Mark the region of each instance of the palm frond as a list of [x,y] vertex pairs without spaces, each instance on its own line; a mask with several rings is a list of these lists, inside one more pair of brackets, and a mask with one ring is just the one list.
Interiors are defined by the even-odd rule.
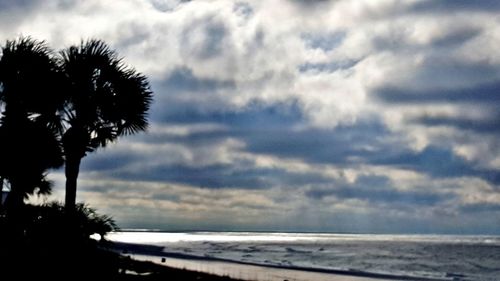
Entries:
[[28,113],[53,114],[62,109],[65,93],[62,73],[54,57],[54,53],[48,46],[45,41],[40,41],[27,37],[22,37],[16,40],[8,41],[2,49],[2,56],[0,60],[0,81],[2,88],[0,95],[1,102],[9,103],[22,105],[23,109]]
[[132,68],[127,66],[107,44],[100,40],[91,39],[82,42],[77,46],[72,46],[61,53],[62,66],[73,87],[69,104],[66,108],[66,118],[70,120],[78,120],[79,124],[87,128],[90,135],[88,148],[93,149],[104,146],[121,135],[127,135],[146,130],[148,126],[147,113],[152,102],[152,93],[147,78]]

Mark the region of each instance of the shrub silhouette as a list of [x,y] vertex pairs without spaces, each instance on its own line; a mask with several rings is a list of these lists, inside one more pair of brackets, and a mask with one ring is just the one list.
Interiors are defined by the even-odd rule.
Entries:
[[106,245],[106,241],[95,241],[89,237],[93,234],[104,235],[109,232],[119,230],[111,217],[97,214],[95,210],[83,204],[77,204],[75,209],[68,211],[62,203],[51,203],[40,206],[26,205],[21,216],[16,216],[14,221],[11,216],[0,216],[0,241],[4,242],[0,250],[0,263],[2,267],[0,271],[1,280],[23,280],[33,278],[55,280],[72,279],[76,276],[80,278],[100,278],[109,279],[117,274],[119,260],[117,255],[104,250]]
[[118,230],[117,225],[111,217],[106,215],[100,215],[93,209],[82,203],[77,204],[73,212],[68,212],[63,204],[56,202],[51,203],[38,206],[29,206],[27,213],[26,224],[26,236],[31,240],[51,241],[52,240],[61,242],[67,240],[72,243],[75,240],[85,242],[91,242],[90,235],[99,234],[102,238],[109,232]]

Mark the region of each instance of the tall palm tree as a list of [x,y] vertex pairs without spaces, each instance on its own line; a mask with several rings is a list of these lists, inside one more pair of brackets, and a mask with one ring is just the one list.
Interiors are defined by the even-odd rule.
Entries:
[[42,42],[27,37],[8,42],[1,48],[2,54],[0,61],[0,106],[1,110],[0,119],[0,177],[7,179],[10,183],[11,189],[8,198],[7,205],[16,206],[22,205],[23,199],[27,194],[32,194],[36,189],[40,193],[46,193],[50,191],[50,186],[45,177],[46,171],[50,168],[60,167],[63,163],[61,147],[57,138],[57,133],[60,128],[60,114],[64,104],[64,91],[61,83],[63,77],[51,50]]
[[133,134],[148,129],[147,112],[152,101],[152,92],[146,77],[125,65],[115,52],[110,49],[102,40],[90,40],[61,51],[61,67],[69,83],[70,89],[64,115],[64,122],[66,129],[62,137],[62,141],[65,158],[66,192],[66,208],[75,209],[77,182],[81,160],[87,153],[92,152],[123,135]]

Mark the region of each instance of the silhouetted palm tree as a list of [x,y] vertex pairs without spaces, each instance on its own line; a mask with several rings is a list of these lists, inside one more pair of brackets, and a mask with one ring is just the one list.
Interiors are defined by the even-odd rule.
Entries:
[[20,206],[27,195],[32,194],[36,191],[39,194],[46,194],[50,193],[50,182],[45,179],[46,171],[50,168],[56,168],[62,166],[63,162],[61,149],[55,136],[43,123],[29,120],[28,118],[14,117],[7,110],[1,122],[0,133],[0,149],[2,156],[2,160],[0,166],[1,173],[10,183],[11,189],[5,206],[15,207]]
[[63,135],[62,140],[66,163],[65,167],[66,181],[66,206],[71,209],[75,207],[77,183],[81,159],[87,154],[123,135],[132,134],[145,130],[148,124],[147,117],[147,112],[152,101],[152,94],[146,77],[125,65],[115,52],[108,47],[102,40],[90,40],[77,46],[72,46],[62,52],[61,67],[69,82],[70,87],[69,96],[65,109],[65,122],[66,130]]
[[61,123],[59,114],[64,104],[64,92],[61,83],[63,77],[58,68],[58,64],[53,58],[52,53],[45,43],[28,38],[20,38],[19,40],[7,41],[2,50],[2,56],[0,60],[0,104],[1,108],[0,129],[0,176],[8,180],[11,186],[11,191],[6,205],[17,206],[21,205],[25,196],[38,190],[39,193],[48,193],[50,189],[50,184],[45,178],[46,169],[59,167],[63,165],[62,152],[56,135]]

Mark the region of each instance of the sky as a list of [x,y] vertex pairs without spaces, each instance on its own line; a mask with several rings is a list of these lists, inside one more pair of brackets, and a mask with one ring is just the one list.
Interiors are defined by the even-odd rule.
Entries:
[[[155,96],[149,116],[151,125],[148,132],[125,138],[84,158],[82,162],[77,199],[115,218],[122,228],[149,228],[167,230],[322,231],[330,232],[500,234],[500,7],[497,0],[355,0],[182,1],[168,0],[22,0],[0,0],[0,43],[24,35],[45,41],[57,51],[89,38],[103,39],[131,66],[148,77]],[[49,174],[55,185],[53,196],[39,200],[62,200],[64,196],[64,173],[59,170]]]

